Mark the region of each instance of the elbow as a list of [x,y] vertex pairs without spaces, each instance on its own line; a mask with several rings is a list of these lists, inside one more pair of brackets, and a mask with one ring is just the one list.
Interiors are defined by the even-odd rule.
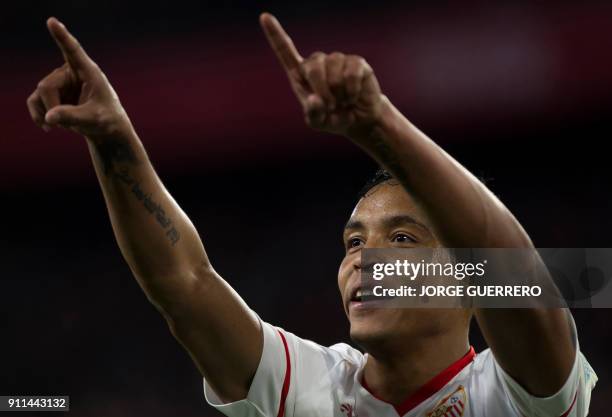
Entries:
[[176,327],[176,324],[188,319],[194,315],[200,301],[205,298],[210,288],[218,277],[218,276],[210,264],[208,262],[199,264],[195,267],[175,272],[144,281],[150,283],[144,289],[150,303],[156,308],[169,324],[172,329]]

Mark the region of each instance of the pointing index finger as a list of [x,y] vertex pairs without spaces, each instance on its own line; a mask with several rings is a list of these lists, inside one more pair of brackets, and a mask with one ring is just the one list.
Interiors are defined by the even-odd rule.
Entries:
[[301,63],[302,59],[293,42],[282,27],[277,19],[272,15],[268,13],[263,13],[260,17],[260,24],[270,44],[281,64],[286,71],[289,71],[295,68]]
[[52,17],[47,20],[47,26],[51,34],[61,51],[66,61],[75,72],[78,73],[87,72],[92,66],[92,62],[77,40],[66,28],[60,21],[53,17]]

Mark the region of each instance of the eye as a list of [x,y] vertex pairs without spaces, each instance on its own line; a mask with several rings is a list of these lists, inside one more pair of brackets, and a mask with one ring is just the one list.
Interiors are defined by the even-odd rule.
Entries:
[[347,249],[351,249],[360,247],[364,243],[362,239],[358,237],[352,237],[347,240]]
[[416,243],[416,239],[409,235],[405,233],[397,233],[393,236],[392,241],[398,243]]

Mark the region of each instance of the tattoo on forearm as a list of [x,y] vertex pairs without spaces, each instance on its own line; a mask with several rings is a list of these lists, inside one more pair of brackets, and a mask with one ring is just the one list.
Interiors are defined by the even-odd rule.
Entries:
[[102,163],[104,174],[108,176],[113,173],[113,169],[116,165],[128,163],[133,164],[137,162],[137,160],[134,151],[130,145],[124,141],[115,139],[108,139],[97,145],[97,153]]
[[148,193],[143,190],[140,183],[131,177],[127,168],[122,168],[117,171],[113,171],[115,177],[130,188],[131,192],[137,200],[139,200],[150,214],[155,216],[156,222],[166,231],[165,235],[168,237],[173,247],[180,239],[180,234],[174,225],[172,220],[167,216],[164,209],[152,197],[151,193]]
[[102,163],[104,174],[108,177],[113,177],[117,179],[122,183],[128,186],[133,196],[141,202],[150,215],[154,215],[157,223],[164,229],[166,237],[168,238],[173,246],[180,240],[180,234],[173,222],[167,215],[162,206],[153,199],[152,194],[143,190],[140,183],[130,175],[129,169],[126,165],[132,165],[138,162],[134,152],[129,144],[116,140],[109,140],[97,146],[98,157]]
[[401,184],[407,184],[408,180],[405,167],[399,161],[395,152],[389,147],[384,138],[382,132],[375,129],[371,135],[372,144],[374,145],[376,154],[381,158],[387,170],[391,172],[396,180]]

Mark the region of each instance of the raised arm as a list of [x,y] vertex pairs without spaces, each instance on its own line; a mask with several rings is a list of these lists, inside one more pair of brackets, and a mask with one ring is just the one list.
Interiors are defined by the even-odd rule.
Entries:
[[149,299],[164,316],[173,334],[188,351],[202,373],[223,400],[237,400],[245,397],[258,364],[263,343],[259,321],[242,300],[215,271],[210,263],[196,229],[165,188],[151,165],[144,148],[108,79],[61,23],[52,17],[47,23],[49,30],[63,54],[65,63],[43,79],[27,101],[28,108],[34,121],[45,130],[55,127],[64,127],[85,136],[105,199],[115,235],[124,258]]
[[[529,237],[508,209],[475,177],[405,118],[382,93],[372,69],[362,57],[335,52],[330,55],[318,52],[305,59],[300,56],[292,41],[274,17],[263,13],[260,22],[272,48],[286,72],[292,88],[303,107],[306,123],[316,129],[346,136],[392,173],[427,212],[433,224],[435,234],[445,247],[467,247],[482,248],[505,247],[533,247]],[[540,396],[550,395],[560,389],[570,373],[575,351],[568,311],[560,309],[539,310],[531,309],[509,310],[483,309],[476,311],[476,316],[485,337],[502,367],[531,393]]]

